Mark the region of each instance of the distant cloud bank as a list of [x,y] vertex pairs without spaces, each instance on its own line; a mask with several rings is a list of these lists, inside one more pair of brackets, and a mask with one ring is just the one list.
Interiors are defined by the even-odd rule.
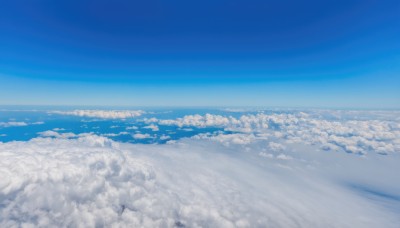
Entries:
[[144,112],[146,111],[138,110],[74,110],[72,111],[51,111],[48,113],[54,114],[69,115],[85,117],[97,118],[108,119],[121,119],[132,118],[140,116],[146,113]]
[[267,114],[262,113],[256,114],[244,114],[237,118],[230,116],[208,114],[202,115],[188,115],[181,118],[173,119],[158,119],[156,118],[144,119],[145,122],[162,125],[174,125],[180,127],[195,127],[199,128],[214,127],[219,127],[227,131],[242,133],[234,135],[214,135],[206,134],[198,137],[207,137],[221,141],[230,141],[236,143],[250,143],[255,140],[266,139],[284,140],[287,143],[295,143],[318,144],[325,150],[343,150],[350,153],[365,154],[369,152],[373,152],[384,154],[400,152],[400,121],[396,120],[397,112],[392,112],[393,120],[380,120],[379,118],[371,117],[363,119],[346,119],[345,115],[334,118],[328,118],[313,112],[308,113],[302,112],[295,112],[297,113]]

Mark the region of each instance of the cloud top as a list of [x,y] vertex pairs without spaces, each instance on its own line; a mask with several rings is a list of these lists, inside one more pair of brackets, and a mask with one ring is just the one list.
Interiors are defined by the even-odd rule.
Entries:
[[[286,152],[280,145],[270,144],[272,155],[258,156],[258,143],[246,143],[246,151],[241,147],[221,147],[218,142],[203,141],[206,139],[187,139],[171,145],[143,145],[119,144],[107,138],[91,134],[83,134],[79,135],[51,131],[42,133],[42,137],[36,138],[26,142],[16,142],[0,143],[0,227],[23,226],[40,226],[49,227],[84,226],[88,227],[101,226],[166,227],[259,227],[263,226],[286,227],[397,227],[399,220],[393,214],[337,183],[338,176],[332,177],[325,168],[334,163],[342,164],[342,171],[360,163],[356,155],[349,160],[342,160],[345,156],[336,157],[331,154],[324,154],[310,158],[305,149],[301,159]],[[329,163],[325,163],[323,157],[328,158]]]

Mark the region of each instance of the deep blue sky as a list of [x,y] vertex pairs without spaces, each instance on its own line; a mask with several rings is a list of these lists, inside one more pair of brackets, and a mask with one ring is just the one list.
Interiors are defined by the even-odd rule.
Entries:
[[137,105],[180,105],[295,106],[365,108],[400,108],[400,1],[336,0],[291,1],[287,0],[273,1],[266,0],[258,1],[213,0],[191,1],[185,0],[107,1],[18,0],[1,2],[0,13],[0,104]]

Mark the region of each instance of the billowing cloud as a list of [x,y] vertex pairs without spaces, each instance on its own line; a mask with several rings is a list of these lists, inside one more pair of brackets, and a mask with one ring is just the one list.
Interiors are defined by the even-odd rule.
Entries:
[[50,111],[49,113],[55,114],[68,115],[96,118],[109,119],[124,119],[137,117],[142,115],[145,114],[145,111],[139,110],[74,110],[72,111]]
[[250,138],[254,136],[264,139],[272,136],[276,138],[283,139],[288,143],[295,143],[300,142],[308,144],[318,144],[322,148],[326,150],[342,150],[350,153],[363,154],[370,152],[382,154],[388,154],[396,152],[400,152],[400,121],[395,119],[397,112],[389,112],[385,114],[390,117],[382,120],[382,112],[365,112],[361,115],[362,119],[348,119],[349,113],[345,112],[341,112],[337,113],[332,111],[322,115],[318,112],[312,112],[276,113],[266,114],[262,113],[256,114],[246,114],[237,118],[230,116],[214,115],[210,114],[202,115],[188,115],[181,118],[161,120],[153,118],[144,120],[148,123],[157,123],[161,125],[174,125],[180,127],[196,127],[200,128],[213,127],[218,127],[227,130],[249,135],[247,136],[240,135],[232,136],[217,136],[222,140],[228,140],[233,137]]
[[[114,227],[398,227],[400,220],[395,208],[399,208],[396,194],[400,188],[397,179],[399,156],[378,156],[366,160],[359,156],[350,156],[344,153],[321,152],[311,145],[282,148],[278,145],[272,144],[262,147],[263,141],[242,139],[246,142],[243,147],[203,138],[181,140],[174,144],[164,145],[144,145],[117,143],[107,138],[91,134],[70,134],[48,131],[40,135],[44,136],[25,142],[0,143],[0,227],[32,226],[37,227],[93,227],[97,226]],[[266,156],[258,156],[262,150]],[[235,141],[228,137],[226,141]]]

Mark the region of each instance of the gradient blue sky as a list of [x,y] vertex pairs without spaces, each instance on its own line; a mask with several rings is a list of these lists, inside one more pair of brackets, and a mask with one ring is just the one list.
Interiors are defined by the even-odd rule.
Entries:
[[341,0],[281,1],[255,1],[215,0],[189,1],[185,0],[109,1],[16,0],[2,2],[0,13],[0,104],[107,105],[170,106],[269,106],[375,108],[400,108],[400,1]]

